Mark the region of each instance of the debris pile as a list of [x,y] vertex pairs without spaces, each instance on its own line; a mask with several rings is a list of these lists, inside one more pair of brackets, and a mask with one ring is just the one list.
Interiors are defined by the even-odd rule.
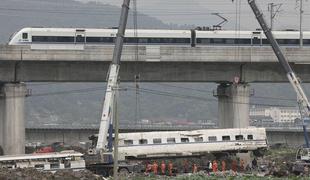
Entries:
[[1,168],[0,171],[0,179],[3,180],[11,179],[18,180],[51,180],[49,179],[58,180],[67,179],[86,180],[90,179],[91,180],[102,180],[103,178],[99,176],[94,174],[91,172],[87,170],[78,171],[66,170],[61,170],[54,173],[45,171],[39,171],[33,168],[23,168],[11,169]]

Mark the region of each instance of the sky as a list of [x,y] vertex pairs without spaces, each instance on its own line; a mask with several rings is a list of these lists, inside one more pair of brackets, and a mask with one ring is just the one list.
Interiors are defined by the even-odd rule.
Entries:
[[[220,13],[229,21],[222,27],[225,29],[240,29],[245,30],[249,29],[253,30],[259,27],[246,0],[234,0],[234,4],[231,0],[157,0],[137,0],[137,7],[138,11],[157,18],[166,23],[185,24],[194,24],[200,26],[208,26],[220,23],[222,19],[210,14],[215,13]],[[274,27],[276,30],[291,29],[299,29],[299,0],[258,0],[257,2],[260,8],[264,13],[269,24],[270,16],[268,9],[268,3],[282,4],[280,11],[276,16],[274,22]],[[304,9],[304,15],[303,28],[306,30],[310,30],[310,1],[304,1],[303,5]],[[91,1],[93,2],[109,4],[119,6],[122,4],[122,0],[76,0],[78,1],[87,2]],[[235,18],[240,15],[240,18]]]

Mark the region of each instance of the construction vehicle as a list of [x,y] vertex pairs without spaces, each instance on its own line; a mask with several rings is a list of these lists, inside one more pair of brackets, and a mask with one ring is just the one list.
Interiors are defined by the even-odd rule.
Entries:
[[[128,173],[138,169],[143,168],[138,164],[123,162],[124,163],[118,162],[118,159],[114,159],[112,152],[116,151],[117,154],[117,146],[113,146],[113,122],[116,116],[116,107],[117,93],[119,86],[119,76],[120,62],[122,51],[125,31],[127,22],[130,0],[124,0],[123,2],[121,14],[118,31],[116,37],[115,45],[113,55],[112,61],[110,65],[107,77],[107,85],[100,124],[99,132],[97,138],[92,138],[93,142],[92,146],[84,156],[86,163],[86,168],[98,174],[105,176],[109,176],[113,174],[114,166],[118,167],[117,171],[123,173]],[[115,131],[117,131],[119,127],[115,127]],[[116,137],[118,133],[114,132]]]
[[279,62],[285,71],[288,79],[290,83],[295,91],[297,95],[297,100],[301,116],[302,122],[303,131],[305,142],[305,146],[302,145],[297,151],[296,156],[296,162],[293,163],[292,171],[297,174],[304,171],[304,166],[310,167],[310,154],[309,139],[305,121],[307,119],[309,119],[310,113],[310,105],[302,87],[299,79],[292,69],[282,52],[279,46],[265,20],[261,11],[256,4],[255,0],[247,0],[256,17],[261,27],[270,43],[275,54]]

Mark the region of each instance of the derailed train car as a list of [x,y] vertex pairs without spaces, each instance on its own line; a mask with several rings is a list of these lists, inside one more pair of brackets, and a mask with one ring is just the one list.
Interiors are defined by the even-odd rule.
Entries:
[[257,152],[267,149],[267,140],[265,128],[258,128],[252,127],[250,128],[224,129],[208,129],[189,131],[146,132],[138,133],[121,133],[120,135],[119,152],[122,159],[130,159],[166,157],[202,156],[209,153],[221,153],[225,152],[229,153],[254,151]]

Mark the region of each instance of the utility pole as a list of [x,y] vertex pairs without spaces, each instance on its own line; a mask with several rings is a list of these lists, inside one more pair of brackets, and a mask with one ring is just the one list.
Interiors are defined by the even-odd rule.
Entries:
[[118,92],[119,88],[118,85],[112,90],[115,91],[116,91],[115,94],[116,97],[114,102],[113,105],[113,110],[114,128],[114,135],[115,133],[114,142],[114,148],[113,169],[113,178],[114,180],[118,180],[119,179],[118,176],[118,151],[119,133],[119,127],[118,110]]
[[[275,17],[279,11],[282,5],[283,4],[279,4],[269,3],[268,6],[268,11],[270,11],[270,29],[273,30],[273,21]],[[275,6],[276,7],[278,7],[276,11],[274,11]]]
[[303,9],[303,0],[299,0],[300,2],[300,30],[299,28],[300,32],[300,47],[303,47],[303,36],[302,27],[302,23]]

